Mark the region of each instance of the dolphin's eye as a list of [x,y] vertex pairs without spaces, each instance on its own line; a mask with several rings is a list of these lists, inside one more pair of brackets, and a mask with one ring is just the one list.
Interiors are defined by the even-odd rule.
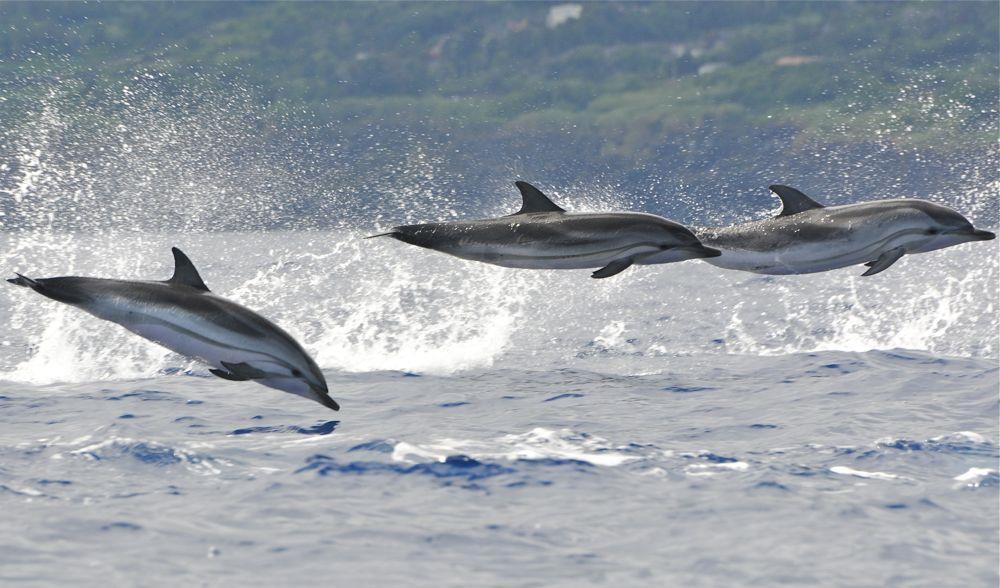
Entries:
[[935,229],[936,228],[931,228],[926,231],[926,234],[931,235],[935,235],[939,234],[939,230]]
[[297,369],[293,369],[292,372],[291,372],[294,377],[300,377],[302,376],[302,372],[301,371]]

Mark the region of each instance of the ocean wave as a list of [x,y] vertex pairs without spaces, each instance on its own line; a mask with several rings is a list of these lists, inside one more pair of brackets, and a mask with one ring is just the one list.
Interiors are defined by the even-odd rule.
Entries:
[[455,453],[460,452],[481,459],[516,461],[539,461],[548,460],[576,462],[605,467],[613,467],[641,459],[641,456],[630,454],[631,449],[610,446],[605,439],[567,429],[553,430],[542,428],[536,428],[523,434],[509,434],[487,443],[480,441],[445,439],[431,443],[414,444],[399,442],[393,447],[392,460],[400,462],[431,461],[442,462]]
[[485,462],[459,454],[446,456],[443,460],[406,465],[373,461],[359,461],[341,462],[329,456],[323,455],[313,455],[306,460],[306,465],[296,470],[295,474],[311,472],[319,476],[328,476],[337,474],[352,475],[388,473],[402,475],[421,475],[444,480],[449,483],[456,478],[467,483],[514,473],[515,469],[494,463]]
[[877,471],[873,472],[859,470],[845,466],[836,466],[829,468],[831,472],[841,475],[853,476],[859,478],[890,481],[893,480],[910,480],[907,477],[895,474]]
[[104,440],[71,450],[68,454],[94,461],[121,461],[127,459],[140,464],[158,467],[167,467],[179,465],[191,472],[200,475],[219,475],[223,469],[232,465],[230,462],[202,453],[167,445],[156,441],[135,439],[124,437],[112,436]]
[[995,469],[974,467],[969,469],[964,473],[952,478],[960,483],[960,487],[970,488],[991,487],[995,487],[1000,486],[1000,473]]

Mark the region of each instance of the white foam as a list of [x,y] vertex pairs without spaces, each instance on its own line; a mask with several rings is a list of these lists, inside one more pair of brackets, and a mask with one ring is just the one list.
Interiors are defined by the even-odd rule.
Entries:
[[448,455],[449,450],[455,449],[455,446],[450,444],[435,444],[422,447],[404,442],[398,442],[394,446],[391,458],[396,461],[413,463],[420,460],[444,462]]
[[395,461],[411,462],[429,460],[443,462],[451,455],[462,454],[481,460],[540,460],[549,459],[572,460],[605,467],[614,467],[642,458],[613,450],[605,439],[577,433],[569,429],[551,430],[543,428],[536,428],[524,434],[505,435],[490,443],[461,440],[443,439],[432,443],[416,444],[397,442],[391,456]]
[[961,483],[959,487],[977,488],[982,484],[984,480],[998,478],[998,470],[987,468],[972,467],[964,473],[954,477],[953,479]]
[[14,489],[14,491],[28,496],[35,497],[42,496],[43,494],[42,492],[36,489],[28,487],[24,487],[20,488]]
[[859,470],[844,466],[835,466],[830,468],[831,472],[842,475],[848,475],[860,478],[882,480],[907,480],[910,478],[894,474],[882,472],[870,472]]
[[966,482],[973,481],[978,481],[991,474],[997,472],[997,470],[986,468],[982,468],[972,467],[968,471],[953,478],[954,480]]
[[536,428],[529,432],[521,435],[507,435],[500,440],[512,445],[514,449],[508,453],[510,459],[544,459],[549,458],[568,459],[586,462],[595,465],[612,467],[621,465],[640,458],[618,452],[612,451],[606,440],[599,437],[578,434],[568,428],[555,431],[542,428]]
[[976,444],[986,444],[991,442],[987,438],[978,433],[970,431],[959,431],[947,435],[943,435],[931,438],[930,441],[940,442],[949,441],[967,441]]
[[685,467],[685,471],[688,475],[697,476],[710,476],[727,471],[737,471],[741,472],[749,470],[749,464],[742,461],[715,463],[699,464],[690,464]]
[[650,476],[660,478],[664,478],[668,476],[668,472],[664,469],[660,467],[654,467],[647,470],[638,472],[642,476]]
[[[772,292],[771,297],[749,296],[719,314],[729,318],[725,327],[727,350],[743,354],[770,355],[825,351],[864,352],[874,350],[910,349],[955,356],[992,356],[996,354],[997,313],[992,302],[997,299],[998,263],[994,244],[966,244],[914,258],[907,256],[908,263],[876,282],[859,276],[853,267],[819,274],[779,277],[765,284]],[[989,250],[987,255],[972,257],[967,253],[974,246]],[[957,265],[964,265],[963,271],[955,271]],[[987,324],[979,322],[985,317]]]

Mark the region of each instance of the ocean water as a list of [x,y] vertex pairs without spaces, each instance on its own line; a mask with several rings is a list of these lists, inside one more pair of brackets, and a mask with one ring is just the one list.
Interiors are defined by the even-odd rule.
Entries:
[[[771,277],[726,271],[698,261],[631,269],[608,280],[591,280],[587,271],[518,271],[463,261],[386,239],[361,239],[394,224],[510,213],[518,208],[512,179],[532,179],[570,210],[660,210],[669,199],[691,224],[727,223],[769,214],[733,195],[693,202],[667,177],[650,179],[663,193],[636,194],[614,187],[554,187],[517,169],[495,169],[496,185],[449,190],[457,182],[415,137],[413,151],[389,169],[338,156],[339,145],[309,144],[285,150],[258,143],[262,107],[238,87],[231,97],[156,91],[156,76],[136,75],[99,110],[82,103],[71,80],[57,78],[46,99],[0,135],[0,268],[34,277],[70,275],[163,280],[172,272],[171,245],[187,252],[212,290],[257,310],[295,335],[322,366],[341,412],[266,387],[211,378],[206,369],[112,325],[18,287],[0,286],[0,584],[50,585],[627,586],[996,586],[1000,527],[998,425],[1000,300],[997,241],[905,257],[886,272],[864,279],[860,267],[804,276]],[[945,194],[901,194],[889,188],[900,170],[884,167],[875,151],[869,161],[846,161],[829,152],[823,177],[771,179],[827,186],[827,197],[850,200],[920,196],[952,205],[984,228],[997,227],[996,152],[955,164],[954,189]]]
[[998,267],[995,241],[905,258],[884,274],[862,279],[860,267],[807,276],[769,277],[726,271],[698,262],[635,268],[609,280],[591,280],[586,271],[543,272],[511,270],[462,261],[390,240],[362,240],[363,232],[339,230],[202,234],[9,232],[2,235],[3,266],[35,277],[72,274],[160,280],[171,274],[170,245],[186,250],[212,290],[261,311],[297,336],[322,366],[341,411],[253,384],[226,381],[119,328],[20,288],[0,288],[0,315],[5,325],[0,381],[0,582],[33,584],[352,585],[496,586],[669,585],[992,586],[998,581]]

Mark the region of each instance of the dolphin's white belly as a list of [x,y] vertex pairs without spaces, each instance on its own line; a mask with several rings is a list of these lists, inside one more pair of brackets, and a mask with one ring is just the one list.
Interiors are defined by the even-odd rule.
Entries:
[[777,275],[815,273],[864,263],[876,259],[879,255],[877,247],[863,247],[846,250],[817,245],[804,245],[767,251],[758,251],[734,249],[721,249],[722,255],[718,257],[705,259],[706,262],[719,267],[765,274]]
[[251,350],[235,348],[215,341],[187,336],[170,327],[159,324],[146,324],[138,323],[128,324],[120,323],[128,330],[144,338],[191,359],[200,360],[216,368],[225,369],[221,362],[225,361],[231,363],[247,363],[257,368],[266,370],[266,366],[275,364],[273,359],[266,355]]
[[542,242],[505,244],[497,243],[467,242],[446,252],[458,257],[505,267],[525,269],[579,269],[604,267],[615,260],[657,252],[662,249],[647,243],[616,241],[576,245],[554,245]]
[[908,230],[888,235],[867,234],[863,231],[844,238],[802,243],[785,244],[769,248],[759,247],[752,250],[706,240],[705,244],[722,250],[722,256],[703,260],[713,265],[724,268],[764,274],[779,275],[814,273],[862,264],[875,260],[885,252],[898,247],[907,248],[914,243],[913,233]]
[[114,322],[134,333],[188,358],[202,361],[216,368],[225,369],[221,362],[238,363],[247,363],[256,368],[269,372],[286,370],[275,357],[275,353],[264,342],[221,327],[183,310],[140,304],[120,299],[104,300],[93,307],[84,309],[98,317]]

